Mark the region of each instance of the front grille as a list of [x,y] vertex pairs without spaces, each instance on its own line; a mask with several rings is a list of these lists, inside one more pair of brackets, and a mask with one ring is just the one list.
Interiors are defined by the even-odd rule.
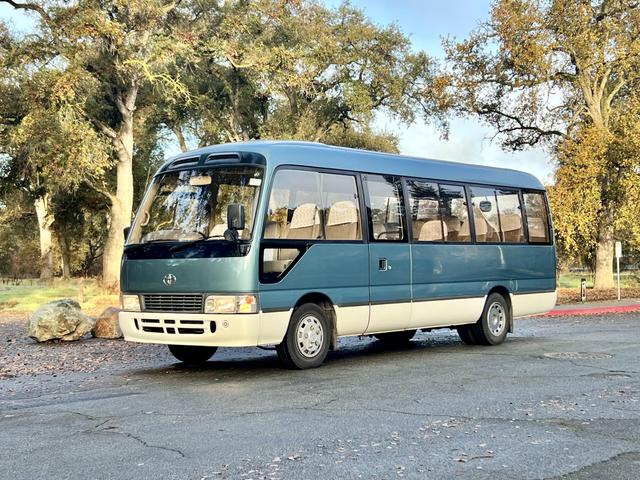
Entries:
[[182,335],[190,334],[200,335],[206,333],[216,333],[216,321],[190,320],[158,319],[150,318],[136,318],[134,322],[136,329],[151,333],[157,333],[175,335],[175,334]]
[[203,295],[197,295],[163,294],[158,294],[154,295],[143,295],[144,311],[149,312],[191,312],[200,313],[203,309]]

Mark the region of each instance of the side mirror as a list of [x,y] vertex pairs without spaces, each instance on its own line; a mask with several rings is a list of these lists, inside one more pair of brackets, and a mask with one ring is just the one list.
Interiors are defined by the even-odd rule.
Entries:
[[490,212],[492,208],[492,205],[490,201],[481,201],[479,204],[479,208],[481,212],[486,213]]
[[123,231],[124,235],[124,237],[125,241],[126,241],[129,235],[131,228],[130,226],[126,227],[125,227]]
[[235,203],[228,205],[227,212],[227,225],[228,229],[236,231],[245,229],[245,210],[244,205]]

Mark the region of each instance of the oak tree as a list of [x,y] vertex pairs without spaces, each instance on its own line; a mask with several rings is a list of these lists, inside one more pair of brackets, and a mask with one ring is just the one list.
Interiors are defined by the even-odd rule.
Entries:
[[[505,148],[517,150],[536,145],[547,145],[559,162],[557,192],[563,192],[562,200],[572,214],[558,216],[558,226],[565,243],[588,240],[595,250],[595,287],[613,286],[613,242],[622,235],[619,213],[637,189],[638,158],[630,146],[636,141],[626,137],[630,130],[623,125],[636,114],[633,97],[640,86],[640,4],[634,0],[499,0],[493,4],[489,21],[482,23],[465,41],[446,41],[449,69],[446,77],[454,92],[454,103],[459,113],[477,115],[495,129]],[[577,174],[580,178],[581,189],[570,188]]]

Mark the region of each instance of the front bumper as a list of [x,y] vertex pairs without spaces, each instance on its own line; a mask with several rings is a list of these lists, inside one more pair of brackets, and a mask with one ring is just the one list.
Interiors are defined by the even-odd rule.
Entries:
[[119,324],[126,340],[144,343],[236,347],[276,344],[281,342],[286,332],[290,316],[290,312],[282,312],[278,314],[269,313],[243,314],[228,314],[161,313],[151,312],[119,312]]

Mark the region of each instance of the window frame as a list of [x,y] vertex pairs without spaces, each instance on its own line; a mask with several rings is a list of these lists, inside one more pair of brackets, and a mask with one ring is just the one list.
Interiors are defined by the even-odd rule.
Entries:
[[[545,246],[554,245],[554,232],[548,196],[546,190],[527,189],[523,188],[520,189],[522,206],[525,218],[527,245],[536,246]],[[524,194],[541,194],[544,200],[547,222],[547,232],[548,242],[530,242],[529,238],[528,217],[526,206],[524,199]]]
[[[404,184],[406,198],[409,198],[407,181],[418,181],[428,183],[435,183],[438,187],[438,206],[440,219],[442,223],[442,219],[440,189],[440,185],[444,185],[460,187],[463,189],[464,195],[464,200],[467,208],[468,220],[472,219],[469,208],[470,204],[470,200],[467,184],[463,182],[443,180],[430,179],[419,177],[414,177],[404,176],[403,179],[403,186]],[[466,242],[455,241],[445,241],[443,231],[443,240],[437,241],[421,241],[413,238],[413,224],[411,216],[407,210],[407,216],[410,222],[408,225],[411,236],[410,242],[417,244],[459,245],[470,245],[475,244],[475,226],[473,222],[470,223],[470,241]]]
[[[334,174],[350,176],[355,178],[358,197],[358,203],[361,226],[362,240],[338,240],[316,239],[303,240],[277,239],[264,239],[264,228],[267,212],[262,218],[260,241],[260,270],[262,270],[262,257],[264,248],[301,248],[305,250],[317,243],[342,244],[382,243],[401,243],[435,245],[485,245],[550,246],[554,245],[553,225],[548,198],[546,190],[519,187],[510,185],[489,184],[423,177],[409,176],[398,174],[348,170],[319,167],[314,167],[291,164],[283,164],[276,167],[273,172],[268,187],[264,189],[264,201],[268,209],[268,204],[276,174],[282,169]],[[409,197],[408,180],[430,183],[462,187],[465,195],[471,237],[469,242],[449,241],[444,240],[444,235],[442,241],[419,241],[413,237],[413,222],[407,204]],[[525,242],[477,242],[471,192],[471,187],[488,188],[495,189],[505,189],[517,191],[520,201],[525,239]],[[388,175],[399,179],[404,203],[404,240],[374,240],[371,235],[373,225],[369,214],[368,193],[365,180],[366,175],[384,176]],[[544,199],[547,218],[548,242],[530,242],[529,236],[528,221],[524,199],[524,194],[541,194]],[[439,214],[441,218],[440,192],[438,188]],[[496,207],[500,221],[499,209],[496,201]],[[297,258],[291,265],[297,263]]]
[[[289,272],[312,246],[319,243],[324,244],[364,244],[369,242],[368,231],[365,227],[365,205],[360,172],[327,168],[319,168],[289,164],[284,164],[276,167],[273,171],[268,185],[265,189],[263,199],[265,210],[261,220],[261,233],[259,238],[258,263],[258,280],[260,284],[269,285],[277,284],[283,280]],[[264,237],[270,199],[277,172],[281,170],[292,170],[350,176],[354,178],[358,197],[358,203],[361,239],[355,240],[300,239],[268,238]],[[298,249],[299,253],[276,280],[267,279],[264,270],[264,254],[266,249]]]
[[[405,177],[401,175],[391,174],[386,174],[366,172],[360,172],[361,181],[364,193],[363,197],[366,205],[366,210],[365,210],[367,225],[367,235],[368,243],[379,243],[383,244],[388,243],[404,243],[408,244],[412,242],[409,237],[410,230],[408,220],[409,214],[406,206],[407,202],[407,194],[405,182]],[[402,197],[401,199],[401,203],[404,208],[403,237],[402,239],[389,240],[391,239],[383,240],[373,238],[373,220],[370,214],[371,209],[369,201],[369,193],[366,181],[366,175],[380,176],[381,177],[388,175],[397,179],[399,186],[399,191]]]
[[[368,239],[368,233],[364,227],[366,222],[363,223],[363,190],[360,177],[360,173],[348,170],[344,170],[325,168],[319,168],[286,164],[288,165],[280,165],[275,168],[271,177],[268,188],[265,192],[265,201],[266,209],[262,219],[260,240],[261,244],[266,241],[273,249],[274,242],[286,248],[284,245],[298,246],[303,244],[309,245],[317,243],[356,244],[367,243]],[[310,172],[322,174],[329,174],[349,176],[354,178],[358,200],[359,219],[362,239],[353,240],[329,240],[325,238],[319,239],[301,239],[267,238],[264,237],[266,220],[273,186],[278,170],[293,170]],[[326,219],[322,218],[321,227],[324,235]]]

